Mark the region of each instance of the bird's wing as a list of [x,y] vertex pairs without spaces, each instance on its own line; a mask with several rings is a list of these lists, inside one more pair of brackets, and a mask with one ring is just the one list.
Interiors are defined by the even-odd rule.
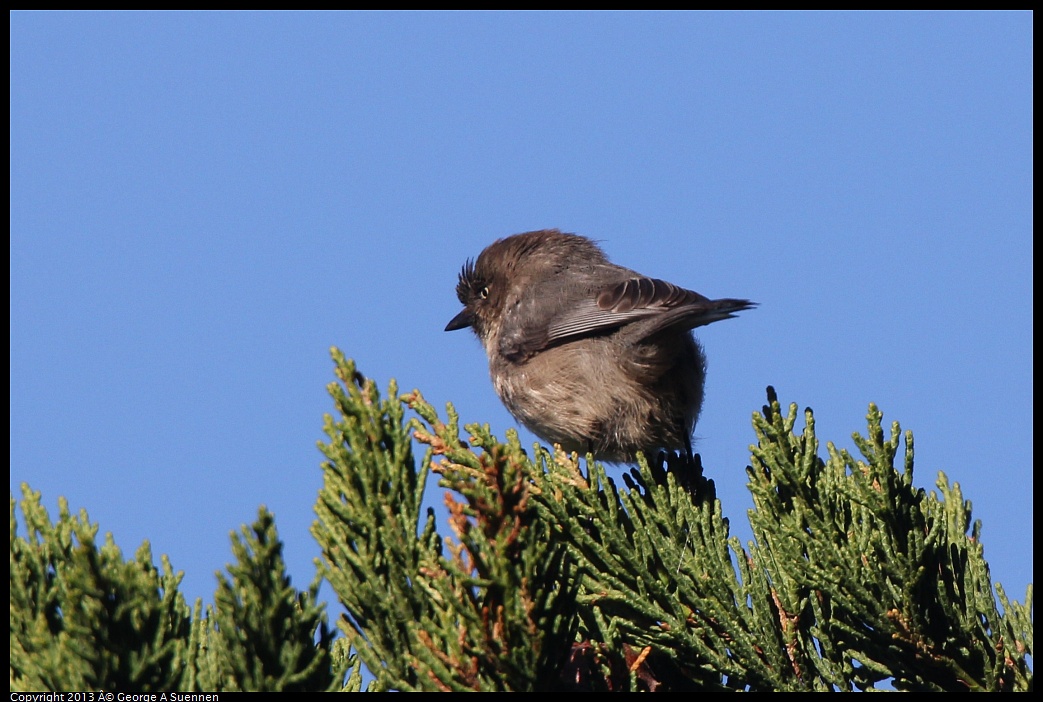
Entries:
[[625,325],[640,323],[640,339],[671,327],[682,327],[690,329],[734,316],[734,313],[754,306],[747,300],[728,299],[712,300],[700,294],[658,279],[643,277],[634,277],[606,287],[560,313],[548,326],[548,343],[559,343],[565,340],[606,332]]

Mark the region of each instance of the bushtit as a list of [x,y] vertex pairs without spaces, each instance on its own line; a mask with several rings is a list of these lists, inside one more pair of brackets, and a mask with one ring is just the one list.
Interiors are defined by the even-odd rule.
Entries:
[[656,449],[685,450],[691,455],[690,439],[702,405],[706,357],[690,330],[730,317],[756,304],[744,299],[713,299],[613,264],[591,239],[553,229],[517,234],[496,241],[462,268],[455,292],[465,308],[448,323],[446,331],[471,327],[485,348],[495,390],[512,415],[542,439],[607,462],[633,462],[638,450],[651,457]]

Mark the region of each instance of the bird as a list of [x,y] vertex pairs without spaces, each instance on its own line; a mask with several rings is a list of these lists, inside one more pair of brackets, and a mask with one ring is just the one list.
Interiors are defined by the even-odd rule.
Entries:
[[612,263],[597,243],[587,237],[546,228],[500,238],[462,266],[455,291],[463,309],[445,327],[446,332],[470,327],[485,349],[494,390],[512,415],[541,439],[606,463],[634,463],[639,451],[649,457],[659,450],[692,452],[691,438],[703,404],[706,361],[704,352],[691,330],[731,317],[758,304],[745,299],[715,299]]

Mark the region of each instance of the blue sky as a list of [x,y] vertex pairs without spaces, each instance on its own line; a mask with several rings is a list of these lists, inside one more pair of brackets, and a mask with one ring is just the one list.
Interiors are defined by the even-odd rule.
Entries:
[[27,480],[54,515],[59,494],[112,534],[128,558],[145,538],[185,573],[184,594],[211,601],[217,572],[231,560],[228,533],[253,520],[261,503],[275,512],[294,584],[307,586],[318,550],[308,531],[319,486],[323,413],[331,411],[329,346],[337,345],[385,390],[390,377],[440,406],[451,400],[465,420],[488,422],[499,437],[516,424],[493,393],[482,348],[468,332],[442,332],[459,307],[453,290],[461,264],[499,236],[551,226],[599,239],[613,261],[714,297],[749,297],[761,307],[699,331],[710,364],[697,446],[737,535],[747,540],[745,471],[754,435],[749,421],[770,383],[784,401],[814,408],[819,439],[850,448],[871,401],[916,436],[916,484],[929,489],[943,470],[973,504],[993,576],[1019,601],[1032,577],[1032,16],[1027,13],[870,14],[462,13],[12,13],[11,18],[11,491]]

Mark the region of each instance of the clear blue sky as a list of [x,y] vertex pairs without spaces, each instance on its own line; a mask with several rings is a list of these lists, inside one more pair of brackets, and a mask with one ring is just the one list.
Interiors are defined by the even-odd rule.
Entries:
[[784,401],[814,408],[819,439],[850,448],[871,401],[916,435],[916,484],[930,489],[943,470],[973,503],[994,577],[1021,601],[1033,568],[1032,17],[1029,13],[718,14],[526,13],[16,13],[11,14],[11,491],[27,480],[55,515],[60,494],[113,534],[128,559],[144,538],[185,572],[185,595],[211,601],[217,572],[231,559],[228,533],[253,520],[260,503],[274,510],[295,585],[306,587],[318,549],[308,531],[320,478],[322,414],[331,410],[329,346],[337,345],[384,389],[391,377],[441,406],[451,400],[466,421],[487,421],[499,436],[515,424],[491,390],[483,350],[468,332],[442,332],[459,307],[453,291],[460,265],[499,236],[551,226],[597,238],[615,262],[715,297],[747,297],[761,307],[699,331],[709,358],[707,395],[696,443],[737,535],[747,540],[745,475],[752,418],[771,383]]

